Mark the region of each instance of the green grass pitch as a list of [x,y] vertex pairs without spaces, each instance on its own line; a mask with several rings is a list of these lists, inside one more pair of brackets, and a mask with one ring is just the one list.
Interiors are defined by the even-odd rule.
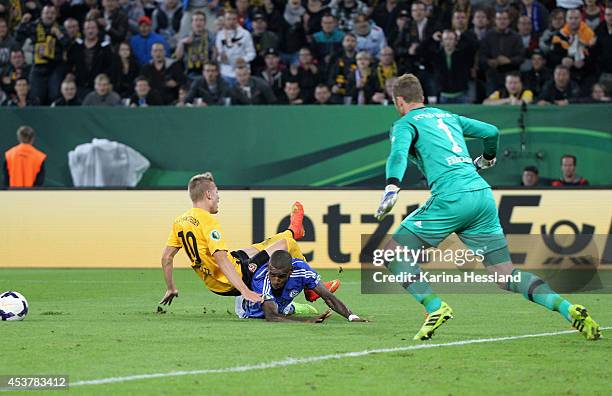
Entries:
[[[321,325],[267,323],[262,320],[238,320],[233,313],[234,299],[213,295],[190,270],[176,270],[175,275],[180,294],[166,314],[156,314],[157,303],[165,291],[161,270],[121,270],[1,269],[0,274],[0,291],[12,289],[23,293],[30,302],[30,311],[24,322],[0,322],[1,345],[0,374],[68,374],[71,382],[137,375],[246,366],[298,358],[422,344],[411,339],[424,320],[423,309],[408,295],[361,295],[358,271],[320,271],[324,279],[340,277],[344,283],[336,294],[357,313],[370,319],[372,323],[349,323],[336,314]],[[236,372],[223,372],[144,379],[118,383],[72,386],[69,393],[89,395],[133,394],[138,395],[167,394],[250,395],[303,394],[393,394],[462,395],[471,394],[562,395],[610,394],[610,368],[612,364],[612,341],[608,331],[604,331],[604,338],[597,342],[586,342],[579,333],[392,352]],[[457,341],[562,331],[570,327],[559,315],[527,302],[520,295],[493,293],[489,294],[454,294],[441,296],[455,309],[455,318],[442,327],[430,343],[441,344]],[[611,296],[606,294],[569,295],[571,302],[585,304],[603,327],[612,324]],[[317,300],[316,306],[322,310],[324,304]]]

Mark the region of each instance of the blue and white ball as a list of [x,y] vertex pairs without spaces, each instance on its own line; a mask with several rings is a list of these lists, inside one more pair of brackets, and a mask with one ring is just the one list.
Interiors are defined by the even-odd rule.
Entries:
[[0,319],[3,321],[19,321],[24,319],[28,312],[28,303],[25,297],[19,293],[14,291],[8,291],[0,294]]

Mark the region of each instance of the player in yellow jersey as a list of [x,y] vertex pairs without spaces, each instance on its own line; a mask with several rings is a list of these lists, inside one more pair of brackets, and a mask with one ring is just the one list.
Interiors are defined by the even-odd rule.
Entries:
[[193,176],[188,185],[188,191],[193,204],[192,208],[175,219],[174,223],[161,258],[167,290],[160,304],[164,305],[171,304],[173,298],[179,295],[173,280],[173,258],[182,247],[192,262],[192,268],[212,292],[226,296],[235,296],[242,295],[247,301],[260,302],[262,296],[248,289],[252,276],[260,265],[267,263],[272,253],[278,250],[286,250],[295,258],[305,260],[296,242],[304,236],[302,222],[304,214],[302,205],[298,202],[293,205],[291,216],[291,223],[289,229],[250,247],[230,252],[227,246],[222,229],[214,216],[218,211],[219,195],[211,172]]

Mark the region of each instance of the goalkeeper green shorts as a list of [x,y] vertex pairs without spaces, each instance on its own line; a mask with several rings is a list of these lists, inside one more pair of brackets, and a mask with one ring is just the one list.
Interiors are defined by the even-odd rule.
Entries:
[[487,188],[478,190],[462,192],[446,195],[439,195],[431,196],[427,202],[404,219],[392,237],[401,245],[416,249],[422,247],[437,246],[452,233],[456,233],[466,246],[474,251],[480,250],[485,257],[484,265],[492,265],[510,261],[510,257],[507,246],[507,242],[500,224],[496,204],[491,189]]

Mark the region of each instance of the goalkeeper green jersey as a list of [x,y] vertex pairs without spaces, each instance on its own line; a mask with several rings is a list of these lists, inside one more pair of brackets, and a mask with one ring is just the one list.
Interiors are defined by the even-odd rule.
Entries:
[[386,164],[386,179],[399,184],[403,178],[409,160],[415,164],[427,179],[432,195],[448,194],[490,188],[487,182],[478,174],[468,151],[464,137],[483,138],[484,147],[483,154],[489,159],[496,155],[499,139],[499,130],[493,125],[454,114],[441,109],[430,107],[422,107],[412,110],[394,123],[390,133],[391,151]]

